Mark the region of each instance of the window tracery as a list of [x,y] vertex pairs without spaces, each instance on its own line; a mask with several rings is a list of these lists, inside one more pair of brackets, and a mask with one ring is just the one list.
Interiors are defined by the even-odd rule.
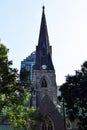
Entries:
[[42,130],[54,130],[53,123],[49,117],[47,118],[46,118],[45,122],[42,124],[41,129]]

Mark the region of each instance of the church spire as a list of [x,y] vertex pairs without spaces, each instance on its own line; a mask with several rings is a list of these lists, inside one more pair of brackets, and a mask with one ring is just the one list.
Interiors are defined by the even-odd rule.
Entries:
[[39,70],[41,69],[54,70],[54,69],[51,57],[51,51],[52,53],[51,48],[51,46],[49,44],[49,39],[48,34],[46,21],[45,12],[45,8],[43,5],[42,10],[43,8],[42,12],[42,16],[40,30],[39,36],[38,45],[36,48],[36,63],[34,67],[34,69]]
[[42,13],[42,17],[40,31],[38,44],[39,45],[43,46],[41,45],[44,44],[48,47],[49,45],[49,39],[47,29],[47,27],[45,15],[45,6],[43,6],[42,9],[43,9]]

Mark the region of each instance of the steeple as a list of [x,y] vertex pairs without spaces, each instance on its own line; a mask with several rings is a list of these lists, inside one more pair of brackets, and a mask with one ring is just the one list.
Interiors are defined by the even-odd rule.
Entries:
[[43,69],[50,70],[54,70],[54,69],[51,56],[52,51],[51,50],[51,46],[49,44],[49,38],[48,34],[46,21],[45,12],[45,8],[43,5],[42,10],[42,16],[40,30],[39,36],[38,45],[36,48],[36,63],[34,67],[34,70],[39,70]]
[[48,34],[46,21],[45,12],[45,8],[43,5],[42,16],[40,30],[38,42],[38,45],[36,47],[36,58],[35,65],[33,67],[32,85],[33,85],[35,91],[33,92],[32,93],[31,99],[31,103],[36,109],[37,117],[40,113],[44,118],[44,123],[41,121],[36,122],[36,126],[35,130],[44,130],[42,129],[51,130],[64,130],[64,126],[63,119],[58,111],[57,107],[56,109],[57,103],[57,90],[56,77],[54,67],[52,61],[52,56],[51,58],[52,53],[51,49],[52,49],[49,43],[49,39]]
[[39,38],[38,45],[39,45],[43,46],[41,45],[46,46],[48,47],[49,45],[49,39],[47,29],[47,27],[45,15],[45,7],[43,5],[42,10],[43,8],[42,17],[41,24]]

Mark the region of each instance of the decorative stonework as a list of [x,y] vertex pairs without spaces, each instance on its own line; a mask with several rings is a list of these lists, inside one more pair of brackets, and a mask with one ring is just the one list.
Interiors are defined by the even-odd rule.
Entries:
[[[45,120],[46,117],[46,120],[48,116],[50,119],[51,119],[53,127],[53,130],[64,130],[64,126],[63,119],[62,117],[53,103],[48,96],[47,94],[43,99],[40,105],[39,110],[37,110],[37,113],[41,114]],[[42,122],[38,121],[37,124],[38,124],[36,129],[34,130],[42,130],[41,127]]]
[[[56,82],[55,75],[54,71],[42,70],[34,70],[33,75],[33,85],[36,91],[37,96],[39,96],[39,105],[42,99],[45,95],[46,94],[48,94],[52,101],[57,103],[57,87]],[[43,77],[46,79],[47,83],[47,87],[45,88],[44,86],[44,88],[41,86]]]

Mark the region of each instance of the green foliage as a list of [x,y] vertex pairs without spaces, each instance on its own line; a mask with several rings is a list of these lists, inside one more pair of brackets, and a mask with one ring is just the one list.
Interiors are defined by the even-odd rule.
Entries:
[[66,113],[71,121],[75,121],[73,120],[78,119],[79,130],[86,130],[87,128],[87,62],[84,62],[82,66],[81,65],[81,70],[76,71],[75,74],[76,75],[71,76],[73,75],[69,75],[66,77],[66,81],[60,88],[61,93],[62,91],[62,97],[63,97],[66,104],[65,103],[66,109]]
[[30,130],[30,126],[34,125],[35,123],[34,118],[33,120],[32,115],[34,111],[34,109],[33,108],[29,108],[29,101],[30,95],[29,97],[31,90],[32,86],[31,83],[26,81],[27,77],[27,72],[26,75],[26,79],[20,82],[19,80],[18,82],[19,77],[18,73],[16,69],[9,67],[12,65],[12,61],[8,61],[8,50],[4,44],[0,43],[0,112],[2,116],[0,116],[0,123],[3,123],[5,121],[10,122],[12,126],[16,129],[24,128],[28,130],[28,129]]
[[22,68],[20,72],[20,80],[23,81],[29,81],[30,79],[29,80],[30,75],[29,77],[30,74],[31,73],[24,68]]

